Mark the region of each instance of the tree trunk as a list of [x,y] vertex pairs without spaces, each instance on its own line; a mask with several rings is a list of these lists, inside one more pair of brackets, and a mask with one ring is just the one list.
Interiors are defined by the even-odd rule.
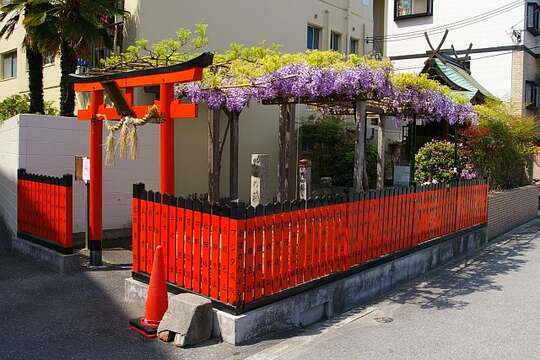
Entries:
[[60,94],[60,114],[63,116],[74,116],[75,102],[74,84],[69,80],[69,74],[76,72],[76,65],[77,57],[75,52],[68,42],[62,40],[61,47],[61,71]]
[[355,128],[356,132],[355,147],[354,178],[354,191],[358,193],[364,191],[365,155],[365,128],[367,109],[367,105],[365,101],[357,100],[354,107],[355,111]]
[[380,114],[380,118],[378,128],[378,150],[377,173],[377,189],[380,190],[384,188],[385,172],[385,133],[384,135],[385,129],[384,125],[385,121],[385,116],[381,115]]
[[221,110],[217,109],[217,110],[208,109],[208,166],[209,188],[209,201],[213,203],[220,201],[220,174],[221,170],[220,147],[220,118]]
[[28,64],[28,75],[30,99],[29,113],[37,113],[44,114],[43,76],[43,56],[38,50],[28,46],[26,49],[26,57]]
[[281,202],[289,200],[290,163],[291,153],[290,144],[291,146],[291,124],[294,120],[295,108],[295,104],[279,104],[280,111],[279,124],[279,148],[278,171],[278,190],[277,199]]
[[238,183],[239,179],[238,175],[239,163],[239,112],[229,112],[230,130],[230,140],[229,144],[230,148],[230,176],[230,197],[231,201],[237,200],[239,198],[238,194],[238,190],[239,186]]

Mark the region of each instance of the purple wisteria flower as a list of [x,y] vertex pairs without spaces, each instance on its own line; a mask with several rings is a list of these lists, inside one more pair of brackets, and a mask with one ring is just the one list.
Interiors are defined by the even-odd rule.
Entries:
[[285,66],[268,75],[252,80],[252,86],[224,86],[220,89],[206,89],[198,82],[188,84],[177,93],[178,97],[186,97],[194,103],[205,103],[212,109],[225,108],[231,111],[241,112],[252,101],[261,102],[292,98],[297,98],[303,101],[317,102],[326,99],[331,99],[343,101],[353,101],[358,98],[377,101],[386,112],[394,114],[398,117],[405,118],[415,114],[420,118],[435,122],[448,121],[451,125],[458,124],[475,124],[479,121],[477,116],[474,112],[471,104],[458,104],[446,95],[437,91],[407,87],[400,89],[391,82],[388,69],[374,69],[366,66],[360,65],[353,68],[341,69],[311,67],[302,63],[296,63]]

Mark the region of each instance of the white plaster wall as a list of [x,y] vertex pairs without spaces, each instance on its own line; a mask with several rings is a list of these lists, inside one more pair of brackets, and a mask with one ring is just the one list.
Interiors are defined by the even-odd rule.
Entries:
[[[385,41],[385,55],[390,57],[425,53],[429,48],[422,32],[438,27],[457,22],[509,4],[508,0],[484,0],[472,1],[464,0],[442,1],[434,1],[433,16],[408,19],[394,21],[394,0],[386,0],[387,4],[385,17],[387,36],[397,35],[417,32],[419,36],[412,38],[408,36],[397,41]],[[518,7],[494,17],[487,18],[477,23],[451,30],[442,49],[449,49],[453,44],[457,50],[465,50],[471,42],[476,49],[481,48],[516,45],[510,35],[512,29],[523,30],[525,26],[525,2]],[[474,78],[487,89],[495,95],[503,99],[509,100],[512,93],[512,52],[507,50],[496,52],[472,54],[471,71]],[[414,59],[400,60],[394,61],[394,65],[397,70],[418,73],[422,70],[426,57]],[[534,40],[526,30],[523,34],[523,41],[529,48],[534,48]],[[443,35],[443,33],[429,35],[433,46],[437,46]]]
[[[74,172],[74,155],[88,155],[88,136],[89,124],[85,121],[79,121],[75,118],[28,115],[20,115],[0,123],[0,210],[12,231],[16,231],[16,174],[18,168],[26,168],[28,172],[56,176]],[[103,229],[117,229],[130,227],[131,215],[132,183],[142,182],[152,189],[158,187],[159,173],[159,159],[158,133],[156,125],[146,125],[139,130],[139,157],[138,161],[118,160],[113,168],[104,167],[103,190]],[[74,182],[74,232],[84,232],[85,220],[85,193],[83,183]],[[104,142],[107,133],[104,129]]]
[[19,121],[18,116],[5,121],[0,122],[0,216],[4,219],[9,230],[16,233],[17,209],[17,188],[16,184],[17,178],[17,170],[19,162]]
[[[385,0],[390,4],[386,6],[386,24],[387,36],[403,34],[419,31],[418,37],[396,41],[390,41],[386,43],[386,56],[406,55],[425,52],[429,47],[423,35],[423,31],[428,31],[436,26],[444,29],[447,24],[455,23],[509,4],[510,0],[468,0],[434,1],[433,16],[407,19],[394,21],[394,0]],[[458,49],[466,49],[472,41],[474,48],[479,48],[510,45],[514,45],[508,31],[513,28],[519,30],[524,30],[525,1],[520,6],[494,17],[487,18],[477,23],[455,29],[451,29],[444,46],[447,50],[452,43]],[[444,34],[440,33],[430,36],[433,45],[436,47]]]

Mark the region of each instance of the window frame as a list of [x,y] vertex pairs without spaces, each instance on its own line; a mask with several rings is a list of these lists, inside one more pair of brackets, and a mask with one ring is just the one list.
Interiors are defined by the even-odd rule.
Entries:
[[[322,28],[312,24],[307,24],[306,31],[306,41],[307,49],[310,50],[320,50],[321,48],[321,38]],[[310,47],[309,40],[309,32],[311,28],[313,31],[313,44],[312,42],[313,47]],[[317,43],[315,43],[315,33],[317,33]]]
[[[17,78],[18,68],[17,64],[18,58],[17,49],[13,49],[15,50],[5,52],[1,54],[2,66],[1,70],[2,80],[6,80],[13,79]],[[8,57],[11,58],[11,66],[10,73],[11,71],[11,76],[6,76],[5,65],[5,61]]]
[[[52,52],[45,54],[42,55],[43,59],[43,66],[45,67],[54,65],[56,60],[56,54]],[[50,58],[50,61],[46,61],[49,60]]]
[[[534,2],[527,2],[527,11],[525,20],[526,22],[526,27],[527,31],[536,36],[540,35],[540,6],[538,3]],[[533,15],[533,24],[530,24],[529,19],[529,15],[531,10],[535,12]]]
[[[342,45],[342,38],[343,40],[342,34],[336,31],[331,31],[330,34],[330,50],[338,52],[342,51],[343,46]],[[334,36],[338,37],[337,38],[337,48],[334,48],[334,44],[335,40],[334,41]]]
[[[350,37],[349,42],[349,54],[355,54],[359,55],[360,45],[360,40],[356,38],[352,37]],[[353,43],[355,43],[356,49],[356,51],[352,51],[352,47]]]
[[[527,80],[525,83],[525,97],[524,101],[526,109],[536,109],[538,108],[538,104],[539,86],[536,81]],[[529,99],[529,95],[531,95],[530,102],[528,101]]]
[[[413,18],[426,17],[433,16],[433,0],[426,0],[426,12],[420,13],[416,13],[405,15],[399,15],[398,10],[398,4],[400,0],[394,0],[394,21],[409,19]],[[412,4],[415,0],[410,0]]]

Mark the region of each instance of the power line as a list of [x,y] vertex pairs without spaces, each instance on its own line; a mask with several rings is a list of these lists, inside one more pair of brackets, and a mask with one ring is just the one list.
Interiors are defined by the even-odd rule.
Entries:
[[472,21],[483,20],[483,19],[495,16],[514,9],[521,5],[523,3],[522,0],[518,0],[487,12],[476,15],[472,17],[460,20],[460,21],[449,23],[431,28],[426,30],[418,30],[405,33],[390,35],[382,36],[378,36],[368,37],[368,39],[380,40],[384,39],[403,38],[414,36],[423,36],[424,32],[432,33],[446,30],[446,28],[451,27],[459,26],[465,23],[468,23]]
[[[515,51],[506,51],[508,52],[503,52],[496,54],[488,55],[476,58],[471,58],[470,61],[473,61],[487,59],[505,55],[511,54]],[[396,71],[408,70],[419,69],[424,68],[424,65],[420,66],[415,66],[393,69]],[[529,49],[533,49],[540,48],[540,45],[536,45],[534,46],[527,48]],[[522,46],[526,46],[531,44],[525,44]]]
[[436,34],[444,32],[446,29],[450,30],[457,29],[490,19],[497,16],[515,9],[523,4],[523,0],[518,0],[484,13],[455,22],[435,27],[425,30],[419,30],[406,33],[382,36],[365,37],[367,41],[382,42],[398,41],[416,38],[424,36],[424,32],[428,32],[430,34]]

